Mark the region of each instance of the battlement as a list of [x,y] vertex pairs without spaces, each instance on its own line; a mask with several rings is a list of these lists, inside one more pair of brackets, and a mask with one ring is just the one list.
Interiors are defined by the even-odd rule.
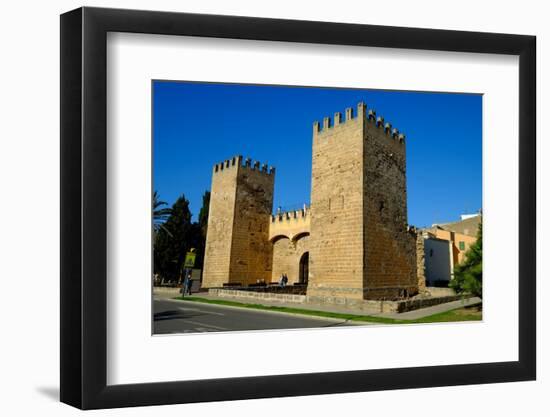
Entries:
[[381,116],[377,116],[374,109],[367,109],[367,105],[363,102],[357,104],[357,115],[354,114],[354,109],[350,107],[345,109],[345,119],[342,118],[342,113],[338,112],[335,113],[333,119],[329,116],[323,118],[322,126],[319,121],[314,121],[313,126],[313,132],[314,138],[322,135],[331,133],[334,129],[338,129],[347,125],[347,123],[357,121],[360,116],[367,122],[372,124],[383,131],[388,137],[402,144],[405,144],[405,135],[395,128]]
[[303,208],[298,210],[282,211],[278,210],[276,214],[271,215],[271,223],[279,222],[288,221],[292,219],[301,219],[310,216],[310,207],[304,204]]
[[295,242],[300,239],[310,235],[311,214],[310,209],[305,203],[302,208],[297,210],[283,211],[278,210],[276,214],[270,215],[269,232],[269,238],[272,242],[277,239],[282,238],[288,238],[291,242]]
[[245,168],[256,171],[264,173],[267,175],[275,175],[275,167],[270,166],[266,163],[262,163],[258,161],[252,161],[252,159],[248,157],[243,159],[242,155],[237,155],[232,158],[215,164],[213,168],[213,173],[221,172],[225,170],[230,169],[237,167]]

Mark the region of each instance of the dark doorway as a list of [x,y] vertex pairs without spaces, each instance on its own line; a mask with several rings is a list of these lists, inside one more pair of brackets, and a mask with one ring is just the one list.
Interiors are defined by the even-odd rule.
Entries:
[[307,284],[308,282],[309,270],[309,252],[305,252],[301,257],[300,259],[299,266],[299,283],[303,284]]

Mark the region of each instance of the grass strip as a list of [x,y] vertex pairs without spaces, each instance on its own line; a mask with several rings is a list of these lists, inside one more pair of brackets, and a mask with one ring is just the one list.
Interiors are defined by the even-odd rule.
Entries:
[[260,310],[281,312],[295,314],[318,317],[322,317],[353,321],[386,324],[402,324],[425,323],[450,322],[461,321],[477,321],[481,320],[481,312],[462,313],[458,311],[463,309],[462,307],[452,310],[413,320],[395,319],[383,317],[330,312],[317,310],[302,309],[292,307],[270,306],[259,304],[245,303],[227,300],[215,300],[191,296],[185,297],[177,297],[174,299],[210,304],[222,305]]

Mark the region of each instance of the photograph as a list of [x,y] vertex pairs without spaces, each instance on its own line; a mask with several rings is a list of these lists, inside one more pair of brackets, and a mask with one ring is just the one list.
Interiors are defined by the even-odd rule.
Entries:
[[2,416],[30,416],[91,417],[182,417],[339,417],[343,413],[388,417],[549,416],[550,362],[543,357],[550,348],[550,279],[545,279],[545,260],[550,247],[550,162],[550,130],[541,109],[550,109],[550,47],[550,26],[543,2],[527,0],[510,7],[496,0],[449,3],[434,0],[374,2],[207,0],[197,2],[132,0],[32,1],[3,3],[2,128],[1,175],[6,203],[2,205],[2,275],[6,284],[2,304]]
[[285,85],[269,85],[170,80],[151,80],[152,155],[152,335],[242,331],[254,331],[483,321],[482,251],[483,210],[482,169],[483,94]]

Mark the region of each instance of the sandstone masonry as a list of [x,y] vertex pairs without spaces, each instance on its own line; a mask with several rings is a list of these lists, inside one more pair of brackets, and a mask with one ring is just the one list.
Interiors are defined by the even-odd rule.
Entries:
[[313,124],[311,206],[296,211],[272,214],[274,169],[237,156],[214,166],[203,278],[203,287],[213,288],[231,284],[249,285],[258,282],[275,282],[283,272],[289,276],[289,284],[298,283],[307,284],[307,300],[311,302],[326,302],[344,304],[356,304],[368,299],[391,299],[404,298],[417,294],[424,281],[423,263],[418,257],[421,250],[415,229],[408,227],[407,216],[405,136],[360,102],[356,109],[347,108],[344,117],[339,113]]
[[220,287],[226,283],[235,283],[248,284],[271,279],[272,257],[272,245],[268,238],[270,219],[272,208],[275,170],[257,162],[252,163],[250,159],[243,161],[241,155],[215,165],[213,171],[208,228],[203,275],[203,286],[212,287]]

